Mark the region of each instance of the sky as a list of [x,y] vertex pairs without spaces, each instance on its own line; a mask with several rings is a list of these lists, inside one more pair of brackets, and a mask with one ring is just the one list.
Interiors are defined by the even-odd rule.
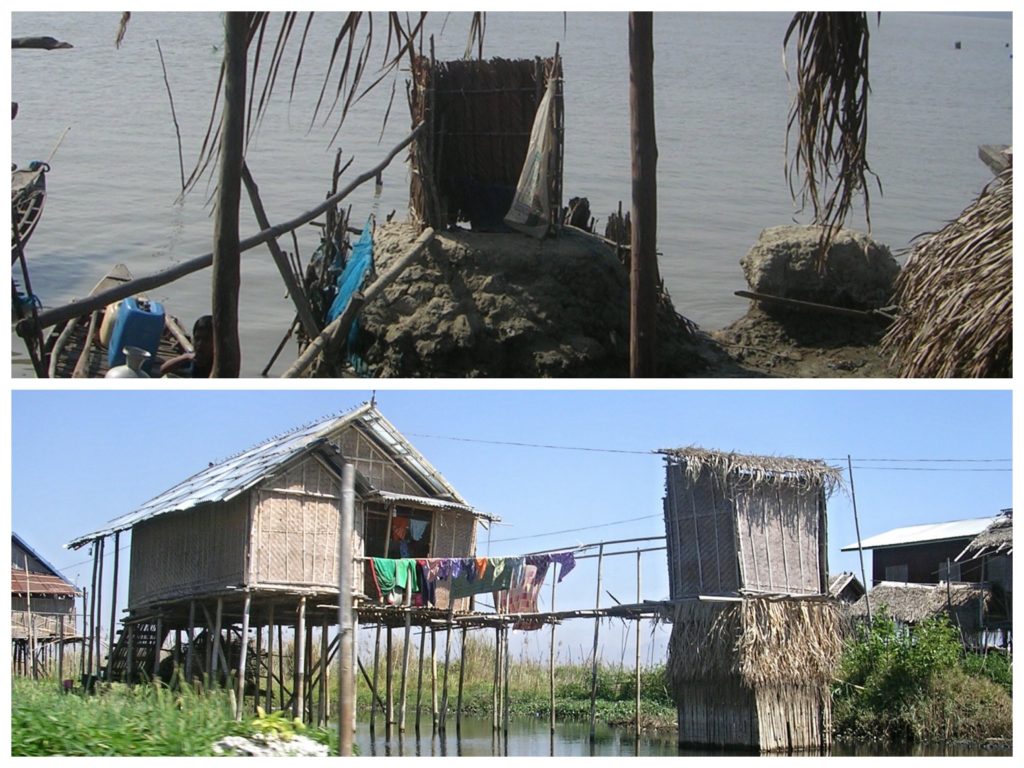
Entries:
[[[1011,395],[1008,391],[978,390],[508,390],[217,390],[16,390],[12,392],[12,529],[77,585],[89,586],[92,565],[87,549],[67,550],[62,545],[133,509],[204,467],[272,437],[328,415],[344,412],[370,399],[474,507],[501,517],[501,523],[478,533],[478,554],[507,555],[664,534],[662,511],[664,465],[657,449],[696,445],[707,449],[824,460],[845,470],[850,455],[862,537],[905,525],[992,516],[1011,504]],[[856,554],[838,551],[856,540],[848,471],[846,486],[828,500],[829,571],[861,571]],[[636,600],[636,556],[607,557],[602,574],[601,606]],[[586,560],[556,588],[556,609],[593,607],[596,597],[596,560]],[[669,596],[665,552],[653,551],[642,554],[641,593],[644,600]],[[559,628],[559,656],[571,659],[589,654],[593,631],[591,623],[577,620]],[[611,621],[602,631],[601,652],[607,658],[631,658],[632,629]],[[660,661],[666,631],[647,627],[645,662]],[[524,651],[544,657],[547,639],[523,634]],[[113,554],[108,544],[106,570],[108,581]],[[124,568],[119,604],[127,594]]]

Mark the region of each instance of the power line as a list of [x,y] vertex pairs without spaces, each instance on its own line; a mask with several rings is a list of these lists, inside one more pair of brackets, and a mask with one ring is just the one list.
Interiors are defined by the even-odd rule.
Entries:
[[557,531],[551,531],[543,533],[499,539],[492,539],[488,543],[499,543],[517,541],[539,538],[556,535],[572,533],[600,528],[608,527],[641,520],[655,518],[662,518],[664,514],[655,514],[631,518],[608,523],[585,526]]

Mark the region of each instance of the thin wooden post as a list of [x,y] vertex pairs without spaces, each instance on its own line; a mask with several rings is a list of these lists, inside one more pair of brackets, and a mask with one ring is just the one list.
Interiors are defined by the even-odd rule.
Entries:
[[305,683],[304,687],[305,695],[303,706],[308,718],[305,722],[313,723],[314,709],[314,691],[316,683],[313,673],[313,621],[311,616],[306,623],[305,644],[305,665],[304,669]]
[[85,643],[88,633],[87,629],[88,613],[87,607],[88,605],[88,598],[89,590],[83,587],[82,594],[82,644],[79,662],[80,675],[83,679],[85,675],[86,652]]
[[284,653],[283,630],[283,625],[279,624],[277,628],[278,646],[278,688],[279,710],[284,710],[285,706],[285,702],[284,697],[285,693],[284,678]]
[[451,637],[453,625],[454,601],[449,594],[449,609],[446,632],[446,645],[445,654],[444,675],[439,722],[439,729],[445,732],[448,698],[448,685],[450,665],[451,647]]
[[[216,605],[213,644],[213,656],[211,674],[211,685],[215,682],[219,687],[220,681],[218,671],[218,665],[221,654],[221,639],[223,616],[223,598],[218,596]],[[229,671],[225,665],[224,672],[225,676],[229,674]]]
[[411,643],[411,626],[412,610],[411,606],[413,582],[411,576],[407,578],[404,603],[405,617],[402,669],[400,687],[399,734],[404,733],[405,729],[407,694],[408,688],[407,682]]
[[241,365],[238,325],[238,305],[240,289],[240,266],[239,215],[244,144],[246,92],[248,15],[243,12],[227,12],[224,21],[225,30],[223,63],[224,103],[221,122],[220,171],[215,204],[212,291],[212,306],[214,345],[213,377],[239,377]]
[[[352,534],[354,530],[355,486],[355,466],[348,461],[342,467],[342,498],[340,524],[339,585],[339,669],[338,674],[339,696],[338,721],[339,733],[339,755],[351,756],[353,747],[353,734],[355,719],[355,631],[357,616],[353,606],[353,567]],[[377,696],[375,689],[371,695]]]
[[305,711],[305,636],[306,612],[306,596],[300,596],[298,605],[294,647],[295,665],[295,688],[293,698],[293,716],[299,718],[302,722],[306,722]]
[[654,115],[653,40],[653,14],[649,12],[629,12],[630,111],[632,179],[630,375],[634,377],[650,377],[655,375],[657,287],[658,271],[656,247],[657,213],[657,193],[656,178],[657,150]]
[[501,674],[501,655],[500,628],[495,626],[495,640],[494,663],[492,694],[492,733],[497,733],[500,728],[500,708],[501,700],[500,696]]
[[457,735],[461,735],[462,706],[463,702],[463,690],[467,658],[466,651],[466,644],[467,630],[464,625],[461,629],[461,640],[460,665],[458,685],[457,704],[456,731]]
[[[34,664],[34,648],[35,644],[34,629],[34,622],[31,601],[31,585],[30,572],[28,562],[28,556],[25,552],[24,559],[24,564],[26,599],[27,629],[28,636],[26,646],[28,653]],[[26,664],[26,675],[28,672],[28,664]]]
[[854,516],[861,572],[863,584],[866,591],[864,596],[868,625],[871,626],[871,614],[869,593],[872,585],[867,581],[859,524],[859,518],[857,508],[852,469],[852,458],[848,453],[848,470],[850,481],[850,487],[852,504]]
[[380,652],[381,624],[377,622],[375,632],[375,636],[372,685],[374,695],[371,699],[370,726],[371,733],[375,732],[375,722],[378,699],[379,661]]
[[260,689],[262,670],[261,666],[263,657],[263,628],[257,619],[255,623],[255,638],[256,642],[255,651],[255,667],[254,684],[255,688],[254,697],[254,710],[261,706]]
[[503,720],[504,748],[504,754],[507,755],[508,751],[509,718],[510,702],[510,662],[509,637],[509,628],[506,624],[502,629],[504,651],[503,700],[502,708]]
[[96,586],[100,546],[101,539],[96,539],[93,543],[93,563],[92,578],[90,586],[90,598],[86,635],[86,640],[88,647],[86,673],[90,678],[93,674],[93,660],[95,633],[96,593]]
[[[555,706],[555,665],[556,649],[555,638],[557,622],[552,618],[550,632],[549,669],[549,721],[550,733],[553,737],[555,730],[556,713]],[[558,564],[554,563],[552,568],[551,604],[550,611],[555,612],[555,596],[556,592]]]
[[158,616],[156,621],[153,652],[152,671],[152,679],[156,681],[159,677],[159,668],[162,645],[162,618]]
[[[95,609],[92,619],[94,629],[93,633],[96,648],[95,657],[95,664],[92,668],[90,674],[98,675],[102,665],[100,657],[101,652],[102,616],[102,603],[105,541],[105,537],[99,539],[98,571],[95,598]],[[35,658],[33,653],[33,668],[35,668]]]
[[274,615],[274,604],[271,602],[269,606],[268,613],[267,652],[267,670],[265,700],[265,707],[267,712],[273,711],[273,672],[274,650],[274,632],[275,628]]
[[437,686],[436,640],[436,631],[432,626],[431,631],[431,691],[432,731],[437,732],[440,724],[440,720],[438,707]]
[[415,728],[418,736],[420,732],[421,712],[424,658],[425,658],[426,632],[426,626],[425,624],[421,626],[419,649],[419,659],[416,706]]
[[[638,616],[636,620],[635,635],[636,646],[635,657],[635,714],[636,748],[639,748],[641,694],[641,672],[640,668],[641,648],[641,623],[642,619]],[[638,606],[641,602],[641,552],[637,550],[636,575],[637,582],[636,595],[636,602]]]
[[64,669],[64,615],[59,615],[58,634],[57,660],[58,670],[58,681],[61,691],[63,691]]
[[130,685],[134,683],[133,676],[134,672],[135,650],[134,644],[135,636],[135,623],[128,625],[127,655],[126,666],[126,683]]
[[116,608],[118,593],[119,563],[119,542],[120,530],[114,534],[113,572],[112,575],[112,590],[110,614],[109,636],[109,647],[107,661],[107,679],[111,680],[111,671],[113,660],[114,639],[116,628]]
[[392,732],[392,727],[394,723],[394,704],[392,692],[393,682],[393,628],[389,625],[386,629],[385,688],[385,733],[386,739],[390,740]]
[[328,620],[325,614],[320,630],[319,675],[317,721],[318,727],[324,727],[327,723],[328,659]]
[[234,715],[236,721],[241,721],[244,705],[244,699],[248,642],[248,636],[250,623],[251,593],[246,591],[244,598],[242,613],[242,623],[238,669],[237,690]]
[[[596,702],[598,663],[598,652],[600,621],[600,616],[595,616],[593,649],[592,650],[591,688],[590,705],[590,723],[589,736],[591,745],[595,742]],[[599,610],[600,604],[603,559],[604,543],[599,545],[598,562],[597,585],[596,591],[595,611]]]

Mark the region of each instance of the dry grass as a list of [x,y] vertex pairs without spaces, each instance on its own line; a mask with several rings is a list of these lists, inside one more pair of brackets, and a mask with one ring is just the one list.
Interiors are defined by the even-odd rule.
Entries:
[[1012,264],[1013,206],[1012,166],[1000,174],[959,217],[937,232],[919,237],[896,284],[896,302],[900,307],[899,316],[882,340],[882,349],[891,356],[894,365],[903,377],[1012,377]]
[[842,474],[840,470],[821,461],[786,457],[743,455],[738,453],[707,450],[692,446],[684,448],[660,450],[670,462],[682,465],[691,482],[697,482],[704,472],[711,472],[725,487],[730,481],[752,489],[767,486],[788,486],[801,492],[814,493],[824,490],[827,496],[842,484]]

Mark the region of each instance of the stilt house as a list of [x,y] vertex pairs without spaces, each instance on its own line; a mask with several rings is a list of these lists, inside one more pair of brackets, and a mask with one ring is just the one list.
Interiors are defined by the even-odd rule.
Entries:
[[836,470],[819,461],[743,455],[688,448],[666,451],[666,494],[664,502],[673,629],[669,647],[669,672],[678,708],[679,744],[761,751],[818,750],[830,744],[831,712],[829,685],[839,653],[839,615],[834,601],[828,597],[826,518],[826,498],[841,478]]
[[52,645],[81,640],[76,631],[75,599],[81,594],[62,574],[16,534],[12,532],[11,632],[15,670],[27,674],[32,668],[39,669],[41,653],[48,657]]
[[[122,531],[132,531],[127,627],[109,662],[111,677],[133,677],[139,672],[159,669],[160,649],[171,630],[177,631],[176,654],[184,631],[201,647],[199,632],[220,646],[221,629],[239,625],[250,628],[294,626],[298,638],[306,627],[337,624],[342,463],[353,462],[356,471],[353,589],[357,596],[373,586],[364,578],[365,557],[469,557],[475,553],[477,522],[493,519],[475,510],[371,403],[269,440],[235,456],[211,465],[106,527],[76,539],[69,546],[78,548]],[[438,587],[437,607],[448,608],[447,589]],[[225,656],[220,666],[233,669],[233,661]],[[210,658],[211,671],[219,663]]]

